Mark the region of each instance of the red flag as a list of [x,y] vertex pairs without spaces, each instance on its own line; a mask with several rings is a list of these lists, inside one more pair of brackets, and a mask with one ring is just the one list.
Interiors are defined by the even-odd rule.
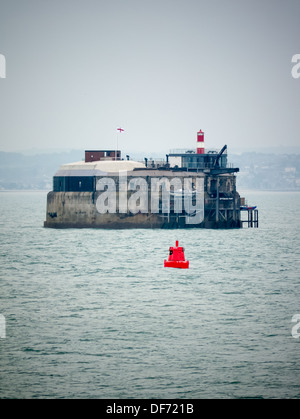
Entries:
[[116,129],[121,133],[121,132],[125,130],[121,128]]

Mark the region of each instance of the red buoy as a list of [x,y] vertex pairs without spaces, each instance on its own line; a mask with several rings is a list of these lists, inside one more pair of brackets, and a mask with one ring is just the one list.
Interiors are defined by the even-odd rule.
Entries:
[[168,260],[164,260],[164,267],[169,267],[185,269],[189,268],[189,261],[185,260],[184,252],[184,248],[179,246],[178,245],[178,241],[176,241],[176,243],[175,247],[170,247],[169,250],[169,256]]

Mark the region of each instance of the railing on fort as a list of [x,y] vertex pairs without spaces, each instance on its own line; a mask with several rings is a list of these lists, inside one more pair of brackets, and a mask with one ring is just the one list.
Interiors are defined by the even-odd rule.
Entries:
[[[180,154],[195,155],[197,154],[195,150],[187,148],[183,148],[185,149],[172,149],[170,150],[170,154]],[[205,154],[218,154],[219,152],[219,150],[215,148],[211,148],[209,149],[205,149]],[[223,154],[226,154],[227,152],[227,150],[225,150]]]

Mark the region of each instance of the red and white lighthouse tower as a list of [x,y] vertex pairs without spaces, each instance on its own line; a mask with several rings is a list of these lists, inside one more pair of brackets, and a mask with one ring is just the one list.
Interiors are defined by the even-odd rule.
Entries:
[[201,129],[198,133],[197,131],[197,154],[205,154],[204,141],[204,133]]

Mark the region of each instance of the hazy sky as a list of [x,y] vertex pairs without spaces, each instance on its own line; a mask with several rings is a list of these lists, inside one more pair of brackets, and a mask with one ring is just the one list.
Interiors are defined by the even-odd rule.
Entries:
[[0,0],[0,53],[6,58],[6,78],[0,78],[0,108],[1,134],[0,151],[11,151],[34,148],[60,148],[87,149],[115,148],[118,126],[126,131],[119,136],[119,148],[148,152],[195,146],[197,132],[200,128],[205,131],[206,146],[220,148],[226,143],[229,148],[264,147],[285,145],[292,146],[300,145],[300,80],[292,77],[292,57],[300,52],[300,0],[72,0]]

